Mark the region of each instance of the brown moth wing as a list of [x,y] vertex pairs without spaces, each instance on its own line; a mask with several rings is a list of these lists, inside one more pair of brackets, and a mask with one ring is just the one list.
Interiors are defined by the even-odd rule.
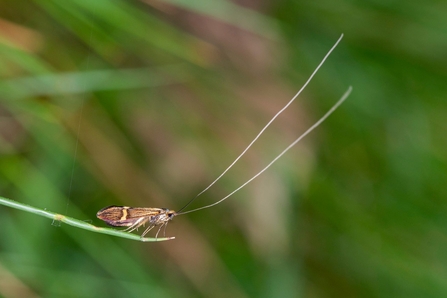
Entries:
[[135,223],[137,219],[146,218],[140,225],[147,221],[151,219],[151,217],[159,215],[161,213],[166,212],[160,208],[137,208],[122,206],[108,206],[98,211],[96,217],[104,221],[108,224],[112,226],[123,227],[127,227],[131,226]]

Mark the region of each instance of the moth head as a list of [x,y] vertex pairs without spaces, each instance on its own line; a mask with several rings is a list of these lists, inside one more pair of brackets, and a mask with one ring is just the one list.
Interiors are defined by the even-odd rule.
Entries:
[[167,209],[168,208],[161,208],[166,212],[164,213],[168,216],[169,220],[171,220],[178,214],[175,211]]

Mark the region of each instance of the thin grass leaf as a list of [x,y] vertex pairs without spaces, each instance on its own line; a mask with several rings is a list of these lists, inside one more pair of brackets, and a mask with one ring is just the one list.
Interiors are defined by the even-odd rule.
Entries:
[[145,238],[132,234],[122,231],[106,228],[97,227],[81,220],[76,219],[59,214],[51,212],[37,208],[14,201],[6,198],[0,197],[0,204],[17,209],[52,219],[55,221],[59,221],[75,227],[87,230],[98,233],[106,234],[119,237],[145,242],[150,242],[163,241],[175,239],[175,237],[161,238]]

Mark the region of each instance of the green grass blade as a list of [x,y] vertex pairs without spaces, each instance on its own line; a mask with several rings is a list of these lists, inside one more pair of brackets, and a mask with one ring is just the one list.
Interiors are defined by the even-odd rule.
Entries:
[[76,219],[59,214],[51,212],[37,208],[14,201],[6,198],[0,197],[0,204],[17,209],[28,212],[45,217],[49,218],[55,221],[59,221],[75,227],[87,230],[98,233],[106,234],[129,239],[134,240],[145,242],[151,242],[171,240],[176,237],[160,238],[145,238],[129,233],[122,231],[112,229],[108,228],[103,228],[92,225],[81,220]]

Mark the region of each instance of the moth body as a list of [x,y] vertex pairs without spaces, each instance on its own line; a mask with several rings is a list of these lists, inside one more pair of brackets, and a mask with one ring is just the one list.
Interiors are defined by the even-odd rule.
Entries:
[[108,206],[98,211],[96,215],[97,217],[105,222],[109,225],[119,227],[127,227],[126,231],[131,232],[148,223],[148,226],[141,236],[143,237],[152,229],[157,226],[160,226],[156,236],[157,236],[162,227],[166,227],[169,221],[171,221],[176,214],[176,212],[165,208],[150,208],[138,207],[116,206]]

